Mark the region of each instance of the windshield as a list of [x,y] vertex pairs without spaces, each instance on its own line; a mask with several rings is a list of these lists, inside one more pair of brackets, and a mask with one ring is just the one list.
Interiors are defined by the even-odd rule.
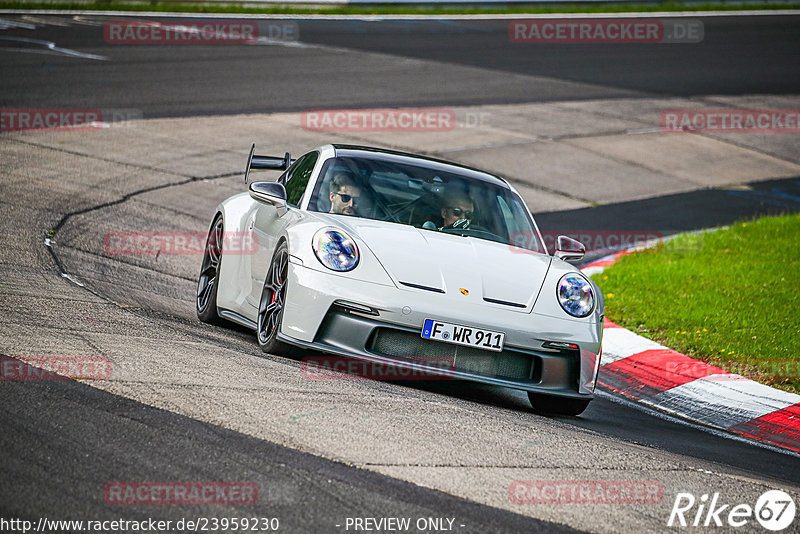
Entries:
[[520,197],[509,189],[486,181],[425,166],[370,158],[337,157],[325,161],[308,206],[309,210],[366,218],[413,226],[427,231],[449,233],[503,243],[534,252],[547,253]]

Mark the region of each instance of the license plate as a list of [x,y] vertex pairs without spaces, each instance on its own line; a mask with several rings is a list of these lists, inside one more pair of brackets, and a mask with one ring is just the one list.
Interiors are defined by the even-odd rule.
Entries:
[[502,351],[505,333],[498,332],[472,327],[447,323],[431,319],[425,319],[421,334],[422,338],[484,349],[494,351]]

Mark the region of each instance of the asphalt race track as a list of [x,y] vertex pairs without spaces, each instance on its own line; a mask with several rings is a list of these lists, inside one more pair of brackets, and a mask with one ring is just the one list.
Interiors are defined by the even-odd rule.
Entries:
[[[507,20],[296,20],[300,40],[247,46],[114,46],[103,41],[102,26],[113,18],[0,14],[0,108],[90,108],[133,110],[140,121],[99,132],[3,132],[0,136],[2,206],[0,278],[0,354],[6,357],[103,355],[114,365],[111,380],[0,380],[0,519],[171,520],[211,517],[278,517],[283,532],[346,532],[347,518],[451,518],[456,532],[673,532],[666,525],[677,492],[720,493],[727,503],[752,503],[768,488],[800,494],[800,456],[715,433],[651,412],[603,392],[579,418],[547,418],[533,414],[524,393],[462,383],[303,380],[299,360],[262,355],[250,331],[204,325],[194,315],[194,287],[200,256],[115,256],[104,249],[103,235],[112,231],[206,231],[217,202],[242,190],[241,171],[251,141],[279,154],[284,146],[312,148],[325,136],[287,128],[285,134],[263,116],[319,108],[467,106],[634,101],[668,98],[794,99],[800,92],[800,16],[701,17],[706,37],[699,45],[544,45],[537,49],[507,41]],[[800,173],[721,187],[705,187],[542,212],[536,216],[540,227],[590,230],[658,228],[665,234],[727,224],[745,217],[800,211]],[[654,504],[515,505],[508,497],[512,480],[658,480],[664,497]],[[260,489],[254,505],[119,506],[105,501],[103,487],[115,481],[250,481]],[[797,133],[756,152],[798,165]],[[764,532],[755,521],[737,531]]]
[[[0,40],[0,46],[30,49],[31,53],[2,54],[0,64],[4,74],[0,82],[3,106],[57,106],[138,109],[146,118],[285,111],[342,106],[424,106],[576,100],[662,95],[702,95],[797,94],[800,89],[798,16],[768,17],[715,17],[703,19],[705,39],[696,45],[534,45],[510,43],[507,37],[507,21],[458,20],[361,22],[349,20],[296,22],[301,46],[113,46],[103,42],[102,24],[120,17],[94,18],[65,26],[45,25],[37,29],[35,39],[56,42],[59,46],[108,57],[109,61],[58,61],[59,54],[42,55],[42,44]],[[378,53],[354,63],[344,49]],[[12,28],[3,32],[3,39],[31,34],[25,30]],[[424,66],[413,60],[427,60]]]

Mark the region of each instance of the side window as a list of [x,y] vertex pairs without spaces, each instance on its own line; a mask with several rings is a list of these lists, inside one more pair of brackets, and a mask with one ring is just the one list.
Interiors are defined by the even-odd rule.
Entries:
[[287,203],[296,207],[299,203],[305,190],[319,156],[318,152],[312,152],[299,158],[289,170],[284,183],[287,193]]
[[505,221],[505,225],[508,232],[512,234],[517,231],[517,226],[513,215],[504,198],[498,196],[497,198],[503,217]]
[[524,209],[518,200],[512,197],[505,198],[498,196],[497,198],[505,223],[509,244],[535,252],[547,253],[540,246],[540,241],[533,226],[528,223],[529,219]]

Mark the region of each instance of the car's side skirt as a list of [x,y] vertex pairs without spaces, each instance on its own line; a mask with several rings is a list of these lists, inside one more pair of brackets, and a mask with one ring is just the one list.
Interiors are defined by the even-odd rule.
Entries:
[[242,326],[249,328],[253,330],[257,330],[257,323],[235,312],[225,309],[218,308],[218,315],[223,318],[236,323]]

